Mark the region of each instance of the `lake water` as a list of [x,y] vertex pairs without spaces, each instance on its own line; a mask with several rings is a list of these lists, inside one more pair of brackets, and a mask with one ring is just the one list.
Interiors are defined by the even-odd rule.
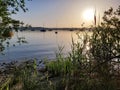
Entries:
[[[22,60],[27,59],[36,58],[40,60],[41,59],[47,58],[50,59],[54,59],[56,55],[56,52],[58,52],[58,47],[64,47],[63,52],[66,57],[69,51],[70,53],[71,49],[71,46],[72,38],[76,41],[78,37],[77,37],[76,33],[79,31],[70,31],[58,30],[58,32],[56,35],[55,31],[48,31],[44,32],[36,31],[28,31],[20,32],[15,34],[10,41],[10,46],[6,48],[4,52],[2,52],[6,55],[0,55],[0,61],[5,61]],[[25,37],[27,42],[29,43],[21,44],[21,45],[15,42],[19,41],[17,40],[17,36],[21,37]],[[15,47],[12,45],[15,44]],[[82,36],[82,33],[81,34]]]

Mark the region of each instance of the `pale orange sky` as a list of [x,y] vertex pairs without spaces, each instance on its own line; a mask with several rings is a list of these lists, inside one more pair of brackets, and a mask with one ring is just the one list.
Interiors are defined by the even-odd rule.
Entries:
[[54,27],[81,27],[81,25],[84,21],[86,27],[87,26],[93,25],[93,20],[89,21],[84,19],[83,16],[83,12],[88,9],[92,9],[94,10],[96,6],[97,15],[99,12],[101,17],[102,17],[104,11],[107,10],[108,10],[109,7],[114,7],[114,8],[118,7],[119,4],[120,6],[120,0],[33,0],[29,2],[27,0],[26,5],[28,7],[29,11],[27,13],[23,13],[22,11],[17,14],[12,16],[13,18],[18,19],[22,21],[27,24],[29,24],[33,26],[37,26]]

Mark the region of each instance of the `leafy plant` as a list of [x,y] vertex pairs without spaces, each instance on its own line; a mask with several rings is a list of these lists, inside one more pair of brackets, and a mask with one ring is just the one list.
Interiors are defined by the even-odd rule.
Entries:
[[18,13],[21,8],[25,13],[28,9],[25,7],[25,0],[0,0],[0,51],[3,51],[5,49],[5,45],[2,43],[6,41],[6,40],[10,41],[9,40],[13,35],[13,31],[18,31],[19,29],[19,28],[23,27],[23,24],[25,23],[18,21],[20,20],[16,20],[10,17],[12,16],[10,15],[17,14],[17,11]]

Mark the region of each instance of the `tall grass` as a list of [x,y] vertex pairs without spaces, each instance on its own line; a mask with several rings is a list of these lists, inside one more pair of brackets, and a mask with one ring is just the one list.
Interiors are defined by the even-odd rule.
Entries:
[[115,72],[112,71],[111,67],[115,67],[110,62],[101,64],[101,61],[97,61],[93,54],[90,52],[96,47],[91,47],[90,45],[90,50],[88,51],[86,50],[86,46],[90,38],[89,39],[86,35],[82,42],[85,42],[83,43],[78,42],[76,44],[73,39],[72,41],[71,50],[72,50],[71,53],[69,53],[68,57],[64,57],[63,52],[62,54],[63,47],[59,47],[59,51],[60,52],[56,53],[56,60],[51,61],[46,63],[45,66],[45,71],[43,72],[39,72],[39,70],[37,68],[37,64],[36,60],[25,62],[18,66],[20,67],[15,66],[13,70],[11,72],[13,76],[12,76],[10,81],[5,85],[3,89],[1,87],[1,90],[4,90],[4,88],[12,90],[117,90],[118,86],[116,82],[117,80],[117,79],[114,74]]
[[[108,61],[109,57],[108,55],[106,59],[108,60],[106,63],[104,56],[105,55],[110,54],[108,53],[103,53],[104,51],[106,52],[106,49],[100,49],[100,47],[106,46],[105,42],[109,42],[106,40],[98,41],[93,39],[98,39],[93,37],[96,35],[97,31],[96,32],[92,32],[94,33],[92,37],[91,38],[87,36],[85,36],[85,38],[83,40],[84,43],[79,43],[81,42],[74,43],[73,39],[72,42],[72,50],[68,57],[66,58],[61,54],[59,53],[56,59],[56,61],[52,61],[47,64],[46,66],[48,71],[51,76],[52,73],[52,77],[60,77],[59,80],[59,85],[55,84],[55,88],[56,87],[58,88],[56,90],[62,89],[67,90],[117,90],[117,88],[120,88],[116,86],[116,81],[114,73],[117,73],[112,71],[114,70],[111,67],[115,68],[114,67],[111,60],[109,60]],[[90,42],[90,46],[89,44],[90,50],[88,51],[86,50],[86,46],[88,42]],[[94,29],[99,30],[102,30],[100,29],[105,30],[99,27],[98,27]],[[99,61],[96,57],[100,56]],[[104,32],[101,35],[105,35]],[[94,50],[94,53],[91,51]],[[99,45],[100,43],[101,45],[101,46]],[[94,41],[96,42],[91,42]],[[100,36],[100,32],[99,34]],[[98,37],[100,37],[99,35]],[[101,38],[99,39],[101,40]],[[104,37],[103,39],[105,39]],[[108,50],[107,52],[109,52]],[[95,57],[94,55],[95,53]],[[103,42],[105,43],[102,43]]]

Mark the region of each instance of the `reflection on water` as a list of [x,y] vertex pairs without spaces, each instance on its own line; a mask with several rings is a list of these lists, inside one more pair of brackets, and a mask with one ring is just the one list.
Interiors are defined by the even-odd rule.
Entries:
[[[78,37],[77,37],[76,33],[78,32],[76,31],[57,31],[57,34],[55,34],[55,31],[39,32],[41,31],[26,31],[24,32],[20,32],[18,36],[20,36],[24,37],[24,35],[28,43],[27,44],[23,44],[21,45],[17,44],[16,43],[17,39],[17,34],[15,34],[13,38],[10,41],[11,44],[10,47],[6,48],[5,52],[4,50],[5,55],[0,55],[0,59],[1,61],[4,60],[4,61],[7,60],[11,61],[12,60],[20,60],[26,58],[35,58],[40,59],[47,58],[51,59],[55,58],[55,53],[58,49],[58,46],[64,47],[64,50],[63,51],[66,56],[69,51],[70,53],[72,38],[72,36],[75,41],[76,41]],[[14,48],[13,44],[16,44],[16,46]],[[84,33],[80,33],[81,35]]]

